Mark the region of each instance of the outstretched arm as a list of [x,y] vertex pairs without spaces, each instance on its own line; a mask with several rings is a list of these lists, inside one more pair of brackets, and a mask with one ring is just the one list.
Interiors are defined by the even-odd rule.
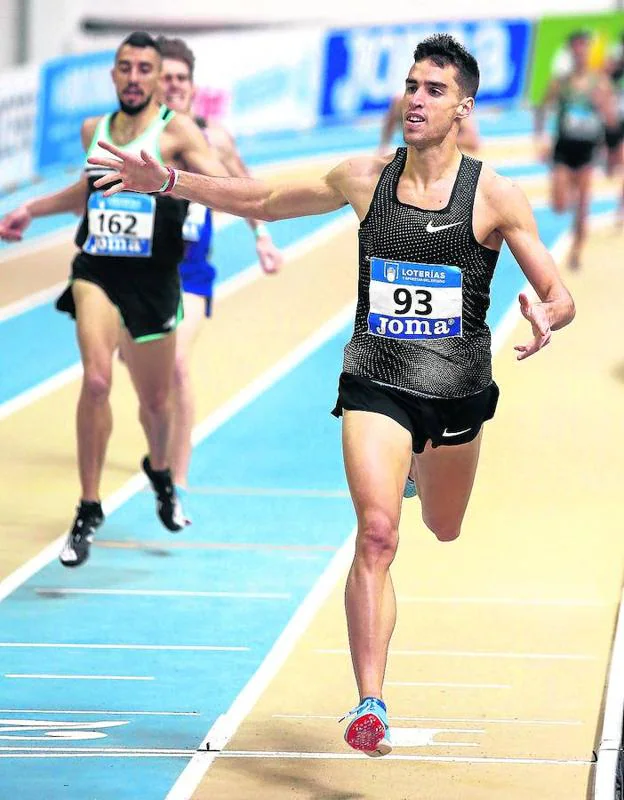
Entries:
[[572,298],[562,282],[552,256],[540,239],[535,219],[527,198],[521,190],[505,178],[496,177],[494,183],[491,201],[495,201],[500,217],[499,230],[541,302],[531,303],[524,293],[519,296],[520,308],[523,315],[532,325],[533,341],[525,345],[515,346],[519,360],[527,358],[550,342],[551,333],[570,323],[575,316],[575,307]]
[[81,177],[78,181],[63,190],[31,200],[9,213],[0,220],[0,239],[12,242],[21,241],[26,230],[34,218],[69,212],[80,212],[85,206],[87,194],[87,182],[85,177]]
[[[234,139],[225,128],[219,125],[211,125],[202,132],[209,144],[214,147],[223,165],[231,177],[250,177],[250,173],[240,155]],[[275,274],[283,263],[283,256],[273,242],[267,227],[251,217],[246,220],[256,240],[256,251],[260,266],[266,274]]]
[[[194,174],[184,171],[175,171],[175,195],[230,214],[269,221],[331,212],[347,204],[347,200],[340,190],[335,169],[321,179],[296,185],[283,185],[273,186],[251,178],[216,177]],[[91,157],[88,162],[113,170],[95,183],[97,188],[109,187],[104,193],[108,196],[122,191],[157,192],[164,190],[170,176],[170,168],[164,167],[143,150],[139,156],[124,152],[105,142],[99,142],[100,146],[111,153],[112,158]]]

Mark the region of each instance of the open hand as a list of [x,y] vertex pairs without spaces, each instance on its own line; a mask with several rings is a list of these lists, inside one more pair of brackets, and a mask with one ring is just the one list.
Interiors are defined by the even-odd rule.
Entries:
[[256,242],[256,250],[261,268],[267,274],[273,274],[278,272],[283,262],[283,255],[274,244],[270,236],[264,235],[258,238]]
[[98,189],[109,187],[104,193],[104,197],[123,191],[133,191],[146,193],[159,191],[168,177],[168,170],[143,149],[139,155],[126,152],[104,141],[99,141],[98,145],[112,154],[115,158],[92,156],[87,159],[89,163],[112,170],[112,172],[98,179],[94,185]]
[[517,359],[522,360],[537,352],[549,343],[552,335],[549,316],[545,304],[539,302],[531,303],[526,294],[522,293],[519,296],[520,309],[522,314],[531,324],[533,336],[533,341],[528,344],[513,347],[518,352]]

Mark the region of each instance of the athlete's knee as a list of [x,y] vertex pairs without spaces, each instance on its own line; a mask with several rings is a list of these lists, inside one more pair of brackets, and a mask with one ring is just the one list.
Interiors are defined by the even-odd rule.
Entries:
[[151,416],[161,416],[169,411],[171,404],[171,393],[167,387],[163,387],[151,391],[143,395],[140,402],[141,408],[141,414],[147,414]]
[[395,556],[398,543],[398,523],[382,510],[377,509],[362,515],[358,528],[357,553],[368,563],[391,563]]
[[566,196],[555,195],[552,199],[552,210],[556,213],[562,213],[566,212],[568,208],[568,204]]
[[86,366],[83,377],[83,384],[84,390],[90,399],[95,402],[102,402],[107,400],[110,394],[112,382],[112,374],[110,370],[100,368],[92,366]]

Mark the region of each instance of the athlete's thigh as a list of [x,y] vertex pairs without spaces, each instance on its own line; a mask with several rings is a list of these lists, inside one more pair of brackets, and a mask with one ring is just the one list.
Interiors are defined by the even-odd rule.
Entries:
[[162,337],[148,341],[137,342],[128,337],[126,341],[128,354],[127,365],[137,392],[141,400],[157,397],[162,397],[170,392],[173,380],[173,371],[175,360],[176,334],[173,332]]
[[421,502],[423,520],[427,526],[436,532],[446,530],[459,529],[465,513],[471,493],[478,463],[482,430],[475,439],[465,444],[433,448],[428,444],[423,453],[415,455],[416,481]]
[[188,356],[197,338],[203,322],[206,318],[205,314],[206,310],[206,297],[199,295],[185,292],[183,295],[184,317],[176,329],[176,348],[178,356]]
[[72,285],[72,291],[76,312],[76,325],[77,337],[83,363],[86,369],[93,366],[101,368],[106,364],[110,365],[113,353],[118,343],[121,324],[118,311],[106,294],[98,285],[78,278]]
[[409,431],[389,416],[367,411],[343,410],[343,453],[347,478],[356,513],[361,523],[370,513],[381,513],[394,524],[398,525],[403,491],[411,461],[412,437]]

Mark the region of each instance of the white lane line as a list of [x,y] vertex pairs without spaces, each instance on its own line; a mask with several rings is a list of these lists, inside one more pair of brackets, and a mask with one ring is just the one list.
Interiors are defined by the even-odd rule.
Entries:
[[77,379],[82,375],[83,369],[81,363],[76,363],[31,388],[0,404],[0,421],[20,410],[48,395]]
[[[68,225],[56,231],[38,236],[30,240],[11,244],[10,247],[0,249],[0,264],[25,256],[31,255],[62,244],[71,244],[75,230],[79,222],[78,217],[75,225]],[[28,301],[28,297],[25,297],[24,302]],[[29,297],[35,296],[39,293],[35,293]],[[0,312],[9,306],[5,306]],[[64,282],[62,286],[67,285]],[[33,305],[37,305],[36,301]]]
[[597,764],[594,779],[594,800],[612,800],[616,795],[617,776],[622,752],[624,705],[624,590],[621,595],[620,605],[613,643],[607,681],[606,695],[604,701],[604,714],[600,742],[597,751]]
[[[580,726],[584,722],[576,720],[523,720],[507,718],[440,718],[405,716],[396,716],[392,715],[392,721],[426,722],[430,722],[467,724],[471,723],[480,725],[484,724],[523,725],[537,726],[541,725],[554,726]],[[272,718],[289,719],[311,719],[328,720],[337,721],[343,714],[325,715],[301,714],[272,714]]]
[[225,591],[201,591],[167,590],[111,589],[70,588],[58,587],[39,587],[35,591],[39,596],[58,595],[84,595],[107,596],[133,596],[176,597],[219,598],[252,600],[256,599],[263,600],[290,600],[292,595],[288,593],[235,592]]
[[81,755],[104,755],[108,754],[119,755],[183,755],[187,757],[193,755],[195,751],[188,749],[176,748],[106,748],[66,747],[24,746],[4,746],[0,748],[0,752],[7,753],[31,752],[52,753],[59,755],[77,753]]
[[273,497],[317,498],[326,499],[342,499],[351,497],[346,489],[334,490],[294,489],[284,489],[244,487],[233,487],[199,486],[195,485],[188,489],[188,493],[192,495],[260,496]]
[[258,669],[236,698],[226,713],[218,718],[200,744],[198,750],[179,777],[164,800],[188,800],[213,762],[217,750],[222,749],[282,667],[297,642],[304,633],[319,609],[327,599],[338,580],[344,573],[352,557],[355,539],[354,530],[335,555],[288,623]]
[[[315,248],[320,246],[351,226],[356,227],[357,219],[353,213],[342,212],[338,218],[326,223],[318,230],[300,239],[282,250],[286,269],[289,262],[301,257]],[[214,294],[216,301],[221,300],[238,291],[264,275],[257,261],[243,269],[233,276],[215,287]]]
[[[0,420],[5,418],[31,404],[40,400],[44,397],[76,379],[82,374],[82,367],[81,363],[76,363],[39,384],[0,404]],[[355,215],[345,214],[338,219],[326,224],[319,230],[305,237],[282,251],[285,260],[292,260],[304,255],[347,228],[356,224]],[[222,299],[237,291],[264,275],[257,262],[215,287],[214,296],[218,299]]]
[[405,687],[421,687],[473,689],[510,689],[513,687],[508,684],[490,684],[468,683],[440,682],[395,681],[389,680],[384,683],[388,686]]
[[462,597],[398,596],[396,602],[406,604],[434,604],[465,605],[469,604],[480,605],[540,606],[585,607],[603,607],[610,604],[602,600],[593,599],[557,598],[539,598],[535,599],[529,598],[489,597]]
[[[502,757],[476,757],[432,756],[391,753],[383,758],[383,761],[393,760],[438,763],[493,764],[563,766],[577,766],[592,765],[595,761],[582,759],[549,759]],[[292,759],[315,760],[370,760],[365,754],[353,753],[311,752],[231,751],[219,752],[218,758]]]
[[187,712],[157,711],[107,711],[99,709],[97,710],[81,710],[19,709],[4,709],[0,708],[0,714],[19,714],[72,715],[92,715],[137,716],[199,716],[200,712],[195,711]]
[[[21,299],[0,307],[0,323],[10,318],[17,316],[38,306],[51,301],[57,297],[64,289],[67,284],[66,280],[65,282],[55,284],[50,287],[44,289],[33,293]],[[0,255],[0,264],[3,259]]]
[[[425,657],[464,658],[484,658],[530,660],[558,660],[581,661],[592,661],[597,660],[595,656],[576,654],[532,653],[523,653],[476,651],[430,650],[389,650],[389,656]],[[349,655],[350,651],[346,649],[316,649],[312,651],[318,654],[337,655]]]
[[[315,331],[304,341],[254,380],[195,427],[193,433],[193,441],[196,445],[257,398],[342,330],[352,319],[354,311],[354,302],[350,302],[339,312]],[[29,579],[57,556],[67,536],[66,531],[39,553],[0,582],[0,602]],[[142,489],[148,483],[144,475],[136,474],[125,485],[106,500],[104,504],[105,513],[109,514]]]
[[74,649],[116,650],[174,651],[245,652],[251,651],[249,647],[237,646],[186,645],[156,645],[134,644],[88,643],[51,643],[29,642],[0,642],[0,648],[26,648]]
[[121,753],[117,752],[108,753],[104,751],[98,752],[77,752],[73,751],[65,752],[56,752],[58,751],[36,753],[17,751],[7,753],[0,751],[0,759],[65,759],[104,758],[108,759],[115,758],[125,758],[129,759],[144,758],[169,758],[176,757],[187,759],[194,754],[195,751],[147,752],[125,752]]
[[34,674],[8,673],[3,676],[9,679],[23,679],[68,680],[103,680],[126,681],[152,681],[156,679],[152,676],[129,676],[107,675],[93,675],[71,674]]
[[[91,750],[84,748],[73,748],[66,750],[54,750],[45,747],[35,752],[19,748],[0,749],[0,758],[74,758],[78,757],[125,758],[180,757],[187,758],[192,755],[194,759],[205,762],[209,766],[216,758],[237,759],[344,760],[369,760],[366,755],[357,753],[344,753],[245,751],[198,752],[190,750],[155,750],[139,749],[131,750],[113,749]],[[504,757],[475,757],[392,754],[384,757],[383,761],[406,761],[430,763],[446,763],[520,765],[565,766],[590,766],[596,762],[592,760],[520,758]],[[179,794],[180,799],[189,800],[190,794]],[[165,800],[169,800],[170,792]]]

